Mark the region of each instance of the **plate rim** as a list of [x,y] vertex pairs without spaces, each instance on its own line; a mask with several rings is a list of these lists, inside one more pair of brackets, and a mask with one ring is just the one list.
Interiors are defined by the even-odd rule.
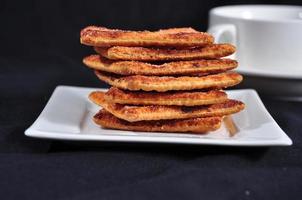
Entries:
[[[63,134],[58,132],[46,132],[49,134],[46,136],[44,131],[31,130],[31,133],[27,130],[24,135],[35,138],[48,139],[58,140],[81,141],[94,141],[98,142],[102,141],[115,142],[123,142],[156,143],[182,144],[203,145],[208,145],[231,146],[253,147],[266,146],[291,146],[292,144],[291,139],[282,135],[282,139],[274,140],[265,140],[254,142],[240,141],[223,139],[215,140],[216,139],[202,138],[203,142],[191,141],[197,139],[187,138],[180,138],[177,140],[172,141],[171,138],[168,139],[164,137],[151,137],[147,136],[127,135],[123,136],[119,135],[111,135],[107,134],[106,136],[100,135],[87,135],[83,137],[83,135],[78,135],[66,133]],[[65,137],[61,137],[62,134]],[[140,137],[142,139],[136,139]],[[178,141],[181,139],[183,141]],[[200,140],[201,138],[197,138]]]
[[160,143],[181,144],[208,145],[231,146],[253,147],[262,146],[291,146],[293,143],[289,137],[282,129],[273,118],[268,111],[265,106],[257,92],[253,89],[241,89],[225,90],[228,92],[250,92],[256,98],[257,102],[266,113],[274,124],[282,133],[278,139],[264,140],[255,141],[251,141],[220,139],[219,140],[207,138],[198,138],[199,142],[194,138],[156,137],[145,136],[129,135],[121,136],[123,135],[112,135],[108,134],[104,135],[98,134],[100,135],[84,135],[80,134],[56,132],[46,131],[42,131],[34,129],[34,125],[38,122],[40,117],[54,97],[54,93],[58,90],[67,89],[102,90],[106,92],[107,88],[97,88],[74,86],[58,85],[54,90],[45,106],[44,107],[41,112],[31,126],[25,130],[24,134],[29,137],[48,139],[60,140],[83,141],[95,141],[128,142]]
[[252,69],[247,67],[241,66],[239,66],[235,71],[244,75],[262,77],[276,78],[283,79],[288,79],[301,80],[302,82],[302,71],[301,74],[297,73],[291,73],[281,72],[270,70],[272,71],[267,70],[263,70],[259,68]]

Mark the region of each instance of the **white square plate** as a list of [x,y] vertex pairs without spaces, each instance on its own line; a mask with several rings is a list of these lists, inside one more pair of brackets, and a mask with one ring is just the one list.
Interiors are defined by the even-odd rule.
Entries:
[[113,130],[100,128],[92,120],[93,116],[100,108],[91,103],[87,98],[89,93],[94,90],[100,90],[102,89],[64,86],[58,86],[55,90],[46,106],[38,118],[31,127],[24,131],[26,135],[32,137],[53,139],[91,141],[107,141],[130,142],[174,143],[195,144],[218,145],[241,146],[287,146],[292,144],[291,140],[282,130],[270,115],[261,101],[256,91],[248,89],[242,90],[235,90],[227,91],[230,98],[241,100],[246,104],[246,109],[239,113],[233,115],[233,119],[239,131],[235,136],[230,137],[224,125],[217,131],[202,135],[198,134],[157,133],[139,132]]

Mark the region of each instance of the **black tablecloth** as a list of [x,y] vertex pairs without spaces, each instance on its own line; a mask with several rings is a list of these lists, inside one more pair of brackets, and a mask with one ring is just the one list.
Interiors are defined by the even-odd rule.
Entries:
[[35,139],[24,136],[24,130],[30,126],[42,110],[54,89],[58,84],[95,87],[104,86],[97,79],[91,71],[87,69],[81,64],[81,60],[75,60],[59,55],[49,54],[38,58],[0,57],[1,96],[0,101],[1,108],[0,120],[0,199],[152,199],[297,199],[301,198],[302,160],[302,143],[301,128],[302,108],[301,103],[280,101],[261,96],[263,101],[272,115],[282,128],[293,139],[293,146],[264,148],[204,146],[133,144],[100,142],[96,143],[90,143],[55,141]]

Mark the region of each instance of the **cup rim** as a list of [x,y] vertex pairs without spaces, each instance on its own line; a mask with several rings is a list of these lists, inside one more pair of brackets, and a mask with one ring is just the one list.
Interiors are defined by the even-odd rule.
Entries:
[[264,8],[264,7],[276,9],[277,8],[300,8],[302,14],[302,6],[294,5],[280,5],[262,4],[246,4],[242,5],[233,5],[221,6],[213,8],[209,11],[210,15],[222,17],[230,19],[239,20],[250,21],[259,22],[263,22],[282,23],[289,23],[302,24],[302,18],[300,19],[269,19],[249,18],[245,18],[238,16],[234,16],[226,15],[222,13],[220,13],[222,9],[223,10],[233,8],[245,8],[252,7],[256,8],[259,7]]

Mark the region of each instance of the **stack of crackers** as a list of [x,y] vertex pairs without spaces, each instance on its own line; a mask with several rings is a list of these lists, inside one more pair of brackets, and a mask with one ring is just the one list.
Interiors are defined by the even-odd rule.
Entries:
[[107,92],[95,91],[89,95],[90,100],[103,108],[92,118],[96,124],[106,128],[139,131],[172,132],[188,132],[203,133],[216,130],[220,127],[224,117],[240,111],[244,109],[244,103],[237,100],[229,99],[227,95],[222,89],[239,84],[242,80],[242,76],[235,72],[229,71],[237,67],[238,63],[234,60],[223,58],[235,53],[235,47],[230,44],[214,44],[214,39],[210,34],[197,31],[191,28],[178,28],[166,29],[153,32],[149,31],[129,31],[108,29],[103,27],[90,26],[81,30],[81,43],[93,47],[97,54],[83,58],[84,64],[94,70],[98,78],[112,86]]

